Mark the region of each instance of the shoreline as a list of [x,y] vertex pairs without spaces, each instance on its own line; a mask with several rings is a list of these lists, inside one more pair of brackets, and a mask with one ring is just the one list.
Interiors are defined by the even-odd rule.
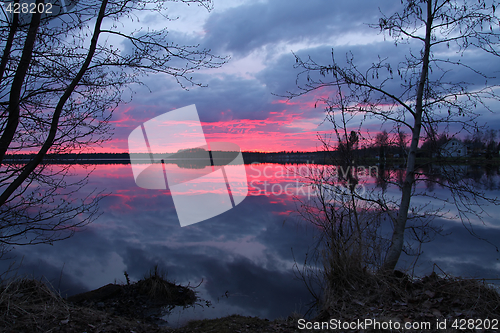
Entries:
[[[379,325],[420,325],[431,322],[432,328],[428,332],[453,332],[458,330],[450,326],[465,323],[465,332],[476,330],[466,328],[470,320],[475,320],[475,325],[500,325],[500,295],[497,288],[491,288],[483,281],[445,276],[441,277],[434,273],[419,279],[411,279],[403,273],[395,273],[393,277],[367,279],[367,287],[362,290],[344,291],[344,298],[327,303],[318,316],[306,319],[298,314],[293,314],[286,318],[271,320],[263,318],[235,315],[212,319],[193,320],[183,326],[175,328],[158,324],[144,318],[139,320],[136,313],[118,313],[108,307],[117,307],[116,303],[118,298],[126,305],[130,302],[136,302],[144,293],[140,290],[141,282],[124,285],[109,284],[95,290],[64,299],[53,291],[48,285],[38,280],[21,278],[3,284],[0,294],[0,306],[4,312],[0,325],[4,332],[28,331],[33,332],[83,332],[162,332],[181,333],[204,332],[262,332],[266,333],[289,332],[316,332],[319,327],[337,330],[339,326],[349,323],[370,321]],[[175,294],[175,290],[186,291],[186,287],[170,284],[170,295]],[[146,278],[142,282],[145,294],[152,288],[152,284],[145,284]],[[360,331],[340,326],[346,332]],[[482,332],[495,332],[496,330],[483,328]],[[123,294],[124,290],[132,290],[136,291]],[[187,304],[178,298],[176,303]],[[187,293],[189,299],[192,300],[192,294]],[[364,323],[367,333],[371,331]],[[164,304],[173,304],[170,299]],[[397,329],[392,332],[402,331]]]

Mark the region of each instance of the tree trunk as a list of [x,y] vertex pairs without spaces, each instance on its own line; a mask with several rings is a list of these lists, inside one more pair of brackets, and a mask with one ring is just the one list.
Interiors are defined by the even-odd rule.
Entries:
[[[17,31],[19,23],[18,21],[19,13],[15,12],[14,11],[12,22],[10,26],[9,33],[4,50],[0,64],[0,82],[2,82],[4,74],[9,58],[13,43],[15,35]],[[13,4],[19,4],[19,0],[15,0]]]
[[[21,57],[20,62],[17,68],[12,84],[9,98],[8,113],[8,118],[6,126],[2,135],[0,138],[0,164],[1,164],[8,148],[12,141],[18,126],[20,113],[19,101],[25,77],[31,62],[32,54],[39,26],[40,25],[41,13],[37,12],[33,14]],[[18,17],[15,14],[13,20],[9,36],[13,38],[17,28],[17,21]],[[11,44],[8,39],[5,51],[4,49],[5,65],[6,65],[10,51]],[[43,0],[37,0],[36,5],[43,2]],[[2,59],[2,67],[4,63],[4,59]]]
[[421,129],[421,122],[423,111],[423,98],[424,90],[428,75],[429,65],[429,59],[431,43],[431,35],[433,18],[432,7],[432,0],[427,0],[427,16],[425,42],[421,74],[417,90],[414,118],[414,124],[412,132],[412,138],[407,162],[406,173],[402,188],[402,192],[399,210],[392,237],[391,244],[382,269],[384,271],[392,271],[396,266],[402,251],[404,243],[404,236],[411,196],[412,188],[414,182],[416,158]]

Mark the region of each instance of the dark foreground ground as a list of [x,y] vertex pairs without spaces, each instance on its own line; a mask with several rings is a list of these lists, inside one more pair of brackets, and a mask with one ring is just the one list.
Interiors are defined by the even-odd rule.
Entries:
[[[44,283],[33,279],[18,279],[4,283],[0,289],[0,332],[77,332],[81,333],[114,332],[168,332],[172,333],[217,332],[318,332],[307,328],[304,320],[299,327],[299,316],[271,321],[264,319],[234,315],[218,319],[194,321],[183,327],[175,329],[157,325],[157,319],[161,314],[160,310],[175,306],[186,306],[196,301],[194,292],[190,289],[170,283],[155,275],[150,276],[136,283],[127,285],[111,284],[90,292],[63,299]],[[370,327],[330,330],[325,327],[318,331],[353,332],[496,332],[500,330],[500,297],[498,292],[486,286],[482,281],[443,277],[433,274],[418,280],[411,280],[405,276],[384,280],[374,289],[353,290],[343,299],[330,300],[329,304],[315,320],[324,323],[331,323],[331,319],[347,322],[367,319],[376,320],[380,323],[413,323],[428,322],[432,324],[431,329],[374,329]],[[436,327],[437,323],[447,323],[446,329]],[[311,318],[307,327],[314,325]]]

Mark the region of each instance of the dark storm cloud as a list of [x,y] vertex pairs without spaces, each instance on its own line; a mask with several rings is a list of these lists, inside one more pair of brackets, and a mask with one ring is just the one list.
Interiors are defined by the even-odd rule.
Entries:
[[[368,77],[374,85],[378,85],[383,79],[391,78],[384,83],[384,90],[397,96],[401,96],[406,89],[405,80],[399,77],[398,68],[403,74],[405,57],[409,56],[410,52],[416,52],[421,45],[415,42],[396,46],[390,41],[361,45],[323,46],[298,50],[294,52],[302,61],[312,61],[318,65],[327,66],[332,64],[332,52],[337,64],[345,68],[347,64],[347,57],[352,58],[354,64],[361,73],[366,74],[368,69],[374,64],[382,60],[391,65],[393,74],[384,69],[379,71],[380,79]],[[437,92],[448,94],[447,90],[452,86],[448,83],[459,83],[469,91],[481,89],[487,84],[500,84],[500,67],[491,65],[497,63],[496,59],[489,53],[470,50],[462,54],[445,48],[437,49],[433,59],[440,61],[433,62],[430,78],[440,85],[434,88]],[[308,77],[312,80],[327,82],[333,82],[333,78],[327,75],[323,77],[317,72],[304,72],[304,68],[294,68],[296,58],[291,54],[285,54],[268,64],[267,67],[255,76],[275,94],[288,96],[288,92],[297,94],[303,92],[299,87],[306,87]],[[480,104],[472,111],[487,116],[489,127],[498,128],[500,121],[500,115],[487,112],[485,108]],[[303,96],[313,101],[333,95],[333,88],[327,87],[313,91]],[[466,64],[466,66],[456,65],[456,63]],[[348,91],[344,86],[344,94]],[[479,122],[487,120],[479,118]],[[409,92],[414,93],[416,88]],[[489,103],[486,97],[484,102]],[[325,106],[320,103],[321,107]]]
[[[409,56],[411,50],[419,50],[420,43],[412,43],[408,45],[404,44],[396,46],[390,41],[360,45],[345,45],[333,47],[327,45],[293,51],[303,62],[312,61],[319,65],[328,66],[332,65],[332,52],[335,60],[338,65],[345,68],[347,64],[347,57],[352,58],[354,64],[361,73],[365,74],[367,69],[381,60],[385,63],[389,63],[393,70],[393,80],[389,80],[385,85],[388,91],[401,92],[400,84],[405,82],[396,74],[399,67],[403,73],[405,57]],[[474,51],[467,52],[463,55],[450,50],[445,53],[437,52],[434,58],[441,61],[433,63],[433,70],[430,74],[432,81],[440,78],[443,83],[452,82],[458,82],[469,83],[473,89],[484,85],[487,80],[489,84],[500,84],[500,67],[491,67],[493,56],[487,53]],[[296,83],[297,75],[305,69],[300,67],[294,68],[296,64],[294,56],[290,53],[282,55],[257,74],[257,78],[267,86],[272,88],[274,92],[283,94],[287,91],[299,92]],[[320,80],[326,82],[332,81],[328,75],[324,77],[315,72],[311,72],[311,79]],[[306,74],[302,74],[299,78],[298,83],[302,87],[307,83]],[[391,76],[387,70],[380,70],[380,80]],[[460,62],[465,64],[469,67],[452,65],[448,62]],[[372,82],[379,83],[376,79],[369,77]],[[487,78],[475,72],[484,73]],[[442,77],[443,72],[448,72]]]
[[300,42],[306,40],[310,42],[321,42],[334,36],[347,32],[361,31],[366,28],[362,23],[377,23],[379,14],[379,7],[386,11],[400,3],[356,1],[323,1],[319,0],[307,1],[296,0],[292,1],[284,0],[274,0],[266,2],[253,2],[229,9],[221,13],[215,13],[210,16],[204,27],[206,34],[204,44],[216,50],[226,50],[238,55],[245,55],[263,46],[268,46],[272,47],[278,43],[287,43]]
[[180,89],[168,78],[164,78],[159,86],[157,77],[146,83],[150,83],[154,90],[150,93],[144,89],[137,87],[140,94],[135,95],[133,107],[138,110],[130,110],[135,114],[140,114],[141,108],[145,114],[148,109],[152,109],[159,114],[177,108],[196,103],[202,121],[216,121],[236,119],[266,119],[269,111],[278,111],[280,107],[271,105],[273,97],[269,91],[255,80],[242,78],[234,75],[222,74],[198,74],[199,81],[208,87],[194,87],[188,91]]
[[[299,50],[294,53],[303,61],[312,61],[319,65],[328,66],[332,64],[332,50],[336,62],[342,66],[347,66],[346,58],[352,56],[355,64],[362,73],[365,73],[368,68],[379,59],[386,59],[396,68],[398,63],[404,59],[405,54],[402,47],[393,49],[394,45],[388,42],[384,43],[379,42],[365,45],[341,46],[333,48],[330,46],[323,46]],[[276,94],[287,96],[287,92],[296,93],[304,92],[299,87],[306,88],[308,73],[304,73],[304,68],[293,68],[296,64],[294,55],[292,53],[283,55],[271,63],[263,70],[257,74],[257,78],[268,87]],[[334,88],[326,88],[310,92],[307,96],[313,101],[320,96],[324,98],[331,94]],[[385,86],[389,91],[394,92],[402,91],[398,80],[388,81]],[[328,76],[323,77],[316,72],[310,72],[310,78],[317,81],[328,82],[333,82],[332,78]],[[381,79],[390,73],[381,72]]]
[[220,121],[238,119],[263,120],[268,118],[269,112],[282,111],[282,106],[271,104],[274,98],[269,90],[257,81],[252,79],[246,79],[231,75],[220,75],[208,76],[206,81],[208,86],[206,89],[198,89],[197,94],[190,94],[186,93],[178,98],[183,100],[176,103],[195,103],[200,109],[200,116],[202,121]]
[[[124,106],[125,111],[119,112],[125,127],[115,126],[116,136],[127,137],[131,129],[137,127],[142,122],[168,111],[195,103],[202,122],[235,121],[242,119],[249,120],[267,120],[274,113],[288,110],[291,117],[292,113],[300,113],[303,118],[315,118],[321,110],[302,110],[292,105],[276,103],[277,100],[285,100],[272,94],[280,92],[267,86],[267,82],[261,82],[255,79],[250,79],[228,74],[199,74],[199,78],[207,87],[196,87],[187,91],[179,89],[167,78],[163,81],[159,81],[158,78],[151,79],[150,86],[154,87],[151,92],[143,88],[138,88],[134,101],[128,108]],[[293,63],[289,62],[288,70],[290,82],[294,83]],[[116,125],[120,125],[118,119]],[[157,82],[155,86],[153,81]]]

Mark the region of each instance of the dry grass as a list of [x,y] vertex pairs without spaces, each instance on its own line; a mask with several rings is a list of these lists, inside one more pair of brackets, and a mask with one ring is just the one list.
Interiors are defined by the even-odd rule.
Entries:
[[131,320],[88,308],[76,306],[69,304],[51,289],[49,285],[39,280],[28,278],[17,278],[4,283],[0,289],[0,331],[5,333],[16,332],[24,332],[28,333],[41,332],[130,332],[159,332],[164,331],[155,326],[139,323],[135,320]]
[[[413,280],[403,273],[396,271],[395,275],[385,276],[363,272],[363,276],[359,276],[356,283],[345,289],[331,290],[325,297],[322,312],[316,319],[322,321],[332,318],[343,320],[374,318],[380,321],[417,322],[425,321],[434,323],[438,320],[448,320],[448,330],[435,330],[431,332],[456,332],[450,326],[455,319],[500,319],[500,294],[482,280],[457,278],[448,276],[441,277],[434,273],[420,279]],[[473,330],[465,330],[464,332],[476,332]]]
[[60,297],[56,294],[45,284],[40,281],[26,278],[19,279],[7,282],[1,289],[0,297],[1,321],[1,326],[9,331],[17,331],[28,330],[34,332],[48,330],[51,323],[64,321],[68,318],[70,314],[68,306],[60,301]]
[[144,279],[137,282],[139,293],[146,295],[152,300],[160,301],[163,300],[170,300],[170,304],[185,306],[194,304],[197,299],[195,293],[192,289],[178,285],[167,280],[167,274],[160,271],[156,265],[145,277]]

